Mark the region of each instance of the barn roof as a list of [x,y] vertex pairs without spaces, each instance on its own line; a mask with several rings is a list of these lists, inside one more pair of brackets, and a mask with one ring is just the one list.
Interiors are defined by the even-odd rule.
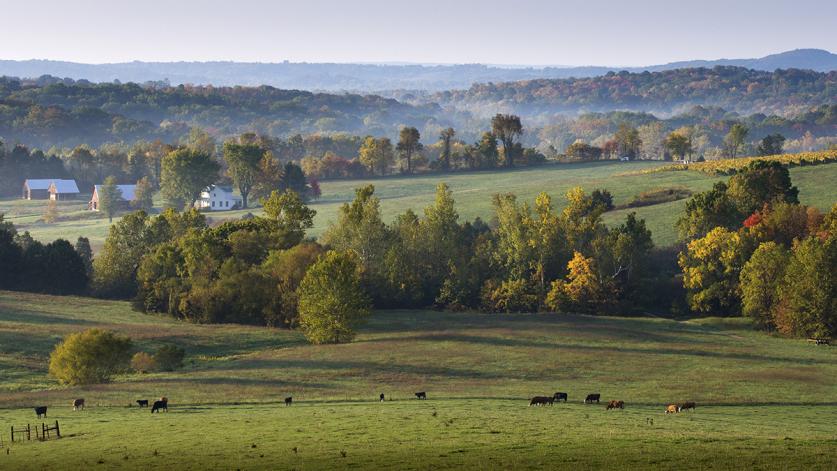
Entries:
[[74,193],[79,193],[79,190],[75,180],[53,180],[55,187],[56,192],[61,194]]
[[[136,185],[132,184],[129,185],[115,185],[121,191],[122,199],[126,201],[134,201],[135,197]],[[98,195],[101,191],[101,187],[104,185],[95,185],[95,190]]]
[[28,179],[24,182],[30,190],[48,190],[53,183],[55,183],[57,193],[79,193],[79,190],[74,179]]

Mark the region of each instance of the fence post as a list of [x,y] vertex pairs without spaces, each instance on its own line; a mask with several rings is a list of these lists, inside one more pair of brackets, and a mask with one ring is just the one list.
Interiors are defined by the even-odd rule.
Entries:
[[56,419],[55,424],[55,429],[57,437],[61,438],[60,437],[60,431],[58,422]]

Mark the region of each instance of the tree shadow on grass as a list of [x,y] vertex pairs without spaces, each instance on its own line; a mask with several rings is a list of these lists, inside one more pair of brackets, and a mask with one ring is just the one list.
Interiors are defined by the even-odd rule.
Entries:
[[[402,337],[390,337],[364,340],[369,343],[382,342],[422,341],[429,342],[458,342],[499,347],[522,348],[537,348],[557,350],[558,354],[563,350],[601,352],[609,356],[623,353],[672,356],[692,356],[730,360],[789,362],[798,365],[834,365],[834,360],[824,359],[801,358],[738,352],[729,352],[691,348],[685,345],[683,349],[672,348],[648,347],[648,348],[567,343],[558,341],[550,342],[531,339],[455,334],[441,333],[418,335],[406,335]],[[674,340],[661,336],[659,343],[669,343]]]
[[364,376],[370,374],[407,374],[419,376],[436,376],[450,378],[464,378],[501,379],[509,376],[470,369],[461,369],[430,364],[422,365],[410,365],[380,362],[362,361],[295,360],[279,359],[249,359],[231,364],[229,368],[233,370],[262,369],[297,369],[314,371],[319,370],[339,371],[344,370],[363,370],[357,375]]

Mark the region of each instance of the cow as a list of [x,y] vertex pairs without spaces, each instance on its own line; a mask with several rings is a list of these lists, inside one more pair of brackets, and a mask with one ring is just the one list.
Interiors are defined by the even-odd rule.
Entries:
[[553,397],[555,401],[560,401],[562,398],[566,403],[568,399],[568,394],[564,392],[556,392]]
[[694,410],[696,406],[695,402],[685,402],[680,406],[680,410],[683,411],[690,409]]
[[591,403],[595,401],[598,404],[600,401],[600,394],[596,393],[594,394],[588,394],[585,399],[583,403],[587,404]]
[[611,400],[606,407],[606,410],[617,409],[615,408],[624,409],[624,401],[618,400]]
[[75,411],[79,410],[83,410],[85,405],[85,400],[82,398],[78,398],[73,401],[73,410]]
[[42,415],[44,419],[45,418],[47,417],[47,406],[38,406],[33,409],[36,413],[38,418],[41,418]]
[[385,397],[384,393],[381,393],[379,397],[380,401],[380,402],[384,402],[385,401]]
[[418,399],[422,400],[426,400],[427,398],[426,392],[422,391],[423,392],[416,392],[415,395],[417,398]]
[[554,401],[554,397],[540,396],[534,396],[530,401],[529,407],[534,405],[539,406],[548,405],[552,405]]
[[168,400],[167,397],[163,396],[158,399],[159,401],[166,402],[167,404]]
[[161,400],[158,400],[153,402],[151,410],[151,413],[158,412],[158,414],[160,410],[165,410],[163,411],[167,412],[167,400],[162,400],[167,398],[161,398]]
[[666,407],[665,412],[665,414],[672,414],[677,413],[680,411],[680,407],[676,404],[670,404]]
[[136,402],[140,408],[149,406],[149,401],[147,400],[136,400]]
[[285,406],[291,406],[293,401],[293,398],[291,397],[286,397],[284,400]]

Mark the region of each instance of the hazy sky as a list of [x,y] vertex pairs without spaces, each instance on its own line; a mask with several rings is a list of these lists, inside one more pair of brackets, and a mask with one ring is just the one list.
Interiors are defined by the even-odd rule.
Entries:
[[837,51],[837,0],[689,0],[583,0],[579,1],[539,0],[334,0],[269,1],[265,0],[38,0],[18,1],[2,0],[0,31],[0,59],[55,59],[94,63],[137,60],[152,61],[199,60],[345,62],[390,62],[600,65],[647,65],[678,60],[754,57],[806,46]]

